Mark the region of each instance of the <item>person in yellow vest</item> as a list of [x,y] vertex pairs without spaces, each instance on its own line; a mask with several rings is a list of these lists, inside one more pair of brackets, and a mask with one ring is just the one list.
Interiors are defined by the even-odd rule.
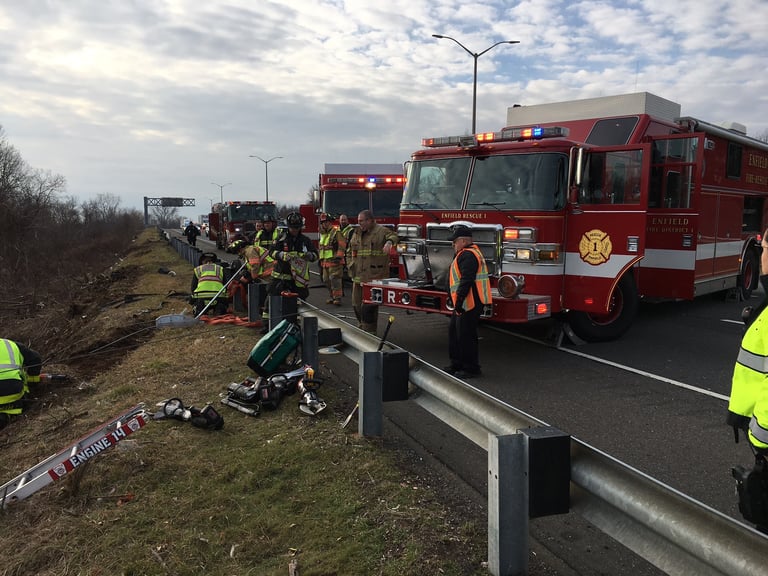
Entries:
[[463,225],[456,225],[450,238],[455,254],[450,270],[450,298],[453,308],[449,326],[449,351],[450,365],[444,369],[462,380],[482,375],[479,360],[478,338],[477,329],[484,305],[491,303],[491,292],[489,276],[485,260],[478,246],[473,243],[471,227]]
[[228,300],[226,293],[222,288],[226,282],[224,268],[217,263],[217,256],[209,251],[201,254],[198,265],[194,270],[191,287],[191,299],[193,306],[193,313],[197,316],[211,302],[205,312],[211,314],[220,315],[227,314]]
[[354,231],[354,227],[350,223],[347,215],[342,213],[339,217],[339,228],[344,237],[348,244],[351,237],[352,232]]
[[254,245],[259,246],[269,251],[278,238],[280,234],[280,230],[277,226],[277,222],[274,216],[267,214],[261,218],[262,228],[256,232],[253,242]]
[[[228,251],[237,253],[245,265],[243,272],[231,282],[227,290],[231,302],[236,298],[240,298],[243,305],[247,308],[248,301],[247,296],[248,284],[255,283],[269,282],[274,265],[274,261],[269,255],[268,249],[247,242],[246,238],[242,236],[236,236],[234,241],[228,246]],[[262,290],[259,305],[260,313],[262,312],[266,298],[266,290]]]
[[387,278],[389,274],[389,255],[398,241],[397,233],[390,229],[376,223],[371,211],[363,210],[358,215],[358,227],[354,231],[350,239],[348,253],[349,257],[348,270],[353,282],[352,300],[355,313],[360,328],[367,332],[375,334],[377,330],[378,314],[378,305],[362,303],[362,283],[377,279]]
[[329,298],[325,303],[340,306],[343,293],[342,286],[344,259],[347,246],[347,241],[338,227],[333,226],[333,219],[329,214],[323,213],[319,217],[320,230],[318,250],[322,279],[329,291]]
[[[768,309],[765,299],[755,310],[746,309],[742,315],[747,326],[734,369],[726,422],[733,427],[736,442],[740,433],[744,433],[755,456],[755,464],[752,470],[747,470],[742,467],[734,467],[733,474],[737,481],[739,508],[746,519],[756,524],[759,530],[768,533]],[[761,272],[760,281],[768,297],[768,229],[761,240]]]
[[4,428],[9,422],[12,416],[21,414],[23,410],[23,397],[29,392],[28,383],[39,383],[42,364],[42,360],[40,354],[17,341],[9,339],[0,339],[0,429]]

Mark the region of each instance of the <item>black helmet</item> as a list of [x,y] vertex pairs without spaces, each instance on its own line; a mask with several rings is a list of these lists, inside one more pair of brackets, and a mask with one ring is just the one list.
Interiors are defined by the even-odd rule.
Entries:
[[303,228],[303,219],[301,215],[297,212],[293,212],[288,214],[286,218],[286,225],[290,228]]
[[216,254],[212,252],[204,252],[200,254],[199,259],[198,265],[202,265],[205,261],[209,261],[213,263],[217,262],[218,258]]
[[277,221],[276,217],[272,214],[270,213],[266,213],[262,215],[261,219],[261,223],[270,222],[276,223]]
[[230,252],[237,252],[241,249],[247,246],[247,241],[244,239],[236,239],[228,246],[227,251]]

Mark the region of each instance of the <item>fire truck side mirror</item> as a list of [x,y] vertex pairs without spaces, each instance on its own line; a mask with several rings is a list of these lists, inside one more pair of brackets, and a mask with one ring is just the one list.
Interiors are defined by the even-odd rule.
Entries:
[[569,203],[578,203],[579,199],[579,189],[581,188],[583,171],[584,155],[584,149],[580,147],[575,147],[571,149],[571,174],[568,198]]
[[573,181],[576,187],[580,187],[582,183],[582,179],[584,158],[584,148],[577,148],[576,151],[575,163],[574,172],[574,176]]

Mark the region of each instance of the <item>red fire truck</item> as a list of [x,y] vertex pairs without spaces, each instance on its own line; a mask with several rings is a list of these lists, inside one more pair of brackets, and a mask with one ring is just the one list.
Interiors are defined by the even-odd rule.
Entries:
[[215,241],[218,249],[225,249],[235,235],[242,234],[251,239],[256,231],[256,224],[266,215],[272,215],[277,221],[277,206],[272,202],[250,201],[228,201],[213,204],[208,219],[209,228],[208,233],[209,240]]
[[475,242],[484,253],[492,280],[493,303],[485,308],[483,317],[496,322],[525,323],[559,314],[578,337],[592,342],[616,339],[631,326],[641,298],[648,301],[686,299],[720,290],[747,298],[757,286],[759,271],[759,237],[768,222],[768,144],[746,136],[746,128],[740,124],[717,125],[680,115],[680,105],[648,93],[641,93],[508,109],[507,127],[495,133],[425,139],[409,164],[398,230],[402,269],[401,277],[364,285],[365,301],[409,310],[450,314],[447,286],[453,251],[449,238],[453,224],[471,225]]
[[[342,214],[346,214],[351,224],[356,224],[359,211],[366,209],[371,210],[378,224],[394,228],[398,223],[405,179],[402,164],[325,164],[325,171],[319,175],[319,185],[313,199],[313,204],[301,205],[300,211],[305,220],[304,233],[313,240],[319,240],[319,213],[327,213],[337,218]],[[392,263],[392,271],[397,270],[398,258],[394,255]]]

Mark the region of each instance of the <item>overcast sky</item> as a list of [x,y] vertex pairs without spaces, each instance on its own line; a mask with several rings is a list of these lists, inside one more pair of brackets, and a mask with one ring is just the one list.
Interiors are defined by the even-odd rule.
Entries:
[[5,0],[0,7],[0,123],[8,140],[31,166],[64,175],[68,194],[82,200],[104,193],[120,196],[123,207],[143,210],[144,197],[176,196],[196,199],[196,207],[181,209],[184,215],[206,214],[211,202],[223,195],[225,200],[264,200],[266,166],[271,200],[294,205],[303,201],[326,163],[403,163],[426,136],[466,134],[471,130],[473,57],[452,41],[432,38],[433,32],[452,37],[477,54],[500,40],[520,40],[518,45],[500,45],[478,58],[477,131],[499,130],[505,123],[507,107],[645,91],[682,104],[682,114],[714,123],[734,121],[744,124],[753,137],[768,132],[768,1],[764,0],[584,0],[475,1],[437,0],[300,0],[280,1],[258,0]]

